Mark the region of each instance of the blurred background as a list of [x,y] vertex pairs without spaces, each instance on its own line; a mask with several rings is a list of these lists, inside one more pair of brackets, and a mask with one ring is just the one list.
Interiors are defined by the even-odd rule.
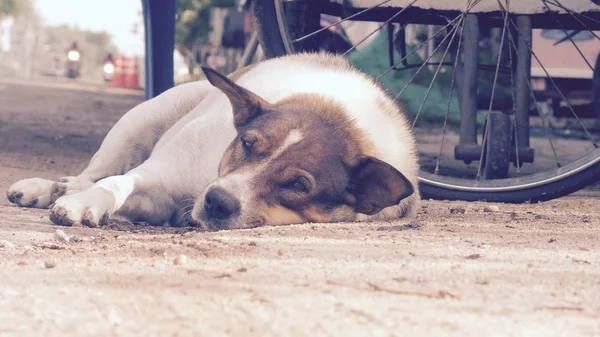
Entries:
[[[137,88],[144,88],[144,37],[142,5],[140,0],[103,0],[91,1],[69,0],[0,0],[0,77],[37,78],[42,77],[71,77],[86,82],[111,82],[103,76],[106,59],[116,60],[121,55],[129,61],[134,60],[137,67]],[[236,0],[177,0],[176,48],[174,52],[176,84],[199,77],[199,63],[206,63],[227,73],[233,71],[251,34],[251,22],[248,9],[239,12]],[[68,76],[69,62],[78,61],[78,73]],[[69,60],[69,52],[75,44],[81,57],[75,60]]]

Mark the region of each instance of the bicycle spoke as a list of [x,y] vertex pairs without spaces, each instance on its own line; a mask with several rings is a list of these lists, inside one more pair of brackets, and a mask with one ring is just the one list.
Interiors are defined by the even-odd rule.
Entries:
[[600,21],[588,17],[582,14],[574,12],[567,8],[566,8],[556,0],[556,3],[550,1],[544,0],[542,0],[550,4],[565,10],[577,21],[582,25],[584,29],[591,33],[596,39],[600,41],[600,37],[582,21],[575,15],[578,14],[591,20],[597,23],[600,23]]
[[320,29],[300,38],[292,40],[292,43],[296,43],[300,42],[317,34],[328,29],[341,23],[351,19],[372,9],[376,8],[385,4],[391,1],[392,0],[385,0],[385,1],[365,9],[349,16],[345,18],[339,20],[327,26]]
[[575,12],[570,9],[565,7],[557,0],[552,1],[548,0],[544,0],[544,1],[562,9],[569,13],[572,16],[584,26],[588,31],[593,31],[586,26],[583,22],[576,17],[576,15],[578,15],[591,21],[598,23],[600,23],[600,20],[593,18],[581,13]]
[[[564,94],[556,84],[554,80],[550,75],[536,54],[533,50],[532,45],[526,42],[525,43],[530,51],[532,55],[540,66],[548,79],[557,90],[561,97],[561,98],[566,104],[571,113],[578,122],[584,131],[589,140],[590,140],[595,148],[598,148],[598,145],[575,111],[570,103],[569,103]],[[512,19],[509,19],[509,21],[514,28],[518,31],[520,38],[524,38],[516,25]]]
[[[424,67],[429,64],[429,60],[434,56],[437,51],[443,44],[451,35],[450,33],[457,31],[457,30],[460,25],[460,24],[455,25],[452,29],[433,50],[428,57],[421,65],[401,90],[395,97],[397,99],[400,97],[412,82]],[[443,58],[442,60],[439,62],[443,62]],[[379,79],[381,76],[377,78]]]
[[546,8],[551,14],[562,30],[566,35],[567,39],[568,38],[579,54],[592,71],[594,71],[594,68],[587,60],[577,44],[575,42],[572,37],[564,27],[562,23],[555,16],[549,7],[544,0],[541,0],[544,5]]
[[540,114],[540,119],[544,128],[546,134],[554,157],[556,162],[557,168],[561,168],[561,164],[555,148],[554,144],[552,140],[552,134],[547,124],[546,124],[548,117],[543,115],[537,103],[536,104],[535,96],[533,93],[533,89],[530,83],[528,83],[531,98],[534,102],[539,116]]
[[[434,170],[434,174],[437,175],[439,174],[439,168],[442,154],[444,145],[447,128],[447,124],[453,93],[456,76],[457,71],[455,70],[458,68],[459,52],[461,50],[462,40],[463,35],[461,30],[456,50],[458,51],[453,64],[453,71],[447,103],[446,111],[445,115],[444,120],[441,143],[436,160],[436,165]],[[468,0],[467,7],[469,6],[472,0]],[[462,25],[461,28],[465,28]]]
[[[506,0],[507,5],[507,9],[504,16],[504,22],[500,44],[500,47],[497,59],[496,69],[493,82],[488,114],[486,118],[486,122],[482,139],[482,150],[480,156],[477,175],[476,180],[481,180],[481,172],[483,165],[483,158],[486,146],[486,139],[488,135],[489,124],[493,103],[498,77],[499,70],[502,56],[502,49],[504,46],[504,41],[506,33],[507,28],[507,24],[509,16],[509,8],[510,0]],[[497,0],[499,4],[500,4],[500,0]]]
[[[439,30],[430,38],[415,48],[414,50],[399,61],[387,69],[381,74],[377,78],[378,80],[385,75],[399,64],[415,53],[426,44],[441,32],[445,30],[449,26],[447,25]],[[429,65],[429,61],[447,38],[449,35],[448,33],[443,39],[441,43],[439,43],[433,51],[424,62],[421,63],[416,72],[408,81],[407,85],[411,83],[412,81],[424,66]],[[406,88],[405,86],[401,91],[401,94]],[[395,97],[398,98],[400,94]]]
[[386,25],[390,22],[395,18],[401,14],[407,9],[411,7],[413,7],[411,6],[419,0],[414,0],[408,5],[400,10],[386,21],[382,24],[375,30],[369,34],[360,41],[355,45],[354,45],[344,53],[341,55],[345,56],[346,55],[353,50],[359,45],[361,44],[374,34],[379,31]]
[[378,81],[380,79],[391,71],[396,68],[396,66],[405,61],[409,57],[416,53],[416,52],[430,41],[435,38],[438,34],[445,30],[463,17],[476,5],[483,0],[475,0],[476,2],[469,7],[466,11],[462,13],[453,19],[449,21],[450,22],[435,33],[435,34],[419,45],[411,52],[404,57],[393,65],[385,70],[384,72],[377,77]]
[[461,25],[465,20],[461,19],[458,25],[454,27],[454,32],[453,30],[452,36],[443,54],[436,70],[421,104],[413,122],[412,128],[414,128],[431,91],[434,83],[438,75],[443,63],[452,44]]

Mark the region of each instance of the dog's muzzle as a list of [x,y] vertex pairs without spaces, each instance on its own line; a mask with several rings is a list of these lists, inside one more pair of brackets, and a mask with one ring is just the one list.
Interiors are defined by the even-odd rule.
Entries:
[[203,214],[200,217],[202,222],[206,223],[208,225],[217,229],[226,229],[228,223],[230,223],[232,219],[239,217],[241,208],[239,200],[222,188],[216,186],[209,189],[204,198]]

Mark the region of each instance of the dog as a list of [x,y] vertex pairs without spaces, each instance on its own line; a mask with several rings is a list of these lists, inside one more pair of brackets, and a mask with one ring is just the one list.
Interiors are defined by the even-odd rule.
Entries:
[[414,137],[402,107],[375,79],[355,68],[342,57],[324,53],[304,53],[270,59],[245,67],[227,76],[207,67],[202,67],[206,80],[179,85],[133,108],[122,117],[109,132],[87,167],[77,176],[64,177],[56,181],[35,178],[18,181],[7,190],[10,202],[23,207],[50,208],[50,220],[57,225],[103,226],[115,214],[134,222],[144,222],[154,225],[186,226],[192,224],[211,230],[250,228],[264,225],[391,220],[415,215],[420,201],[418,189],[418,163]]

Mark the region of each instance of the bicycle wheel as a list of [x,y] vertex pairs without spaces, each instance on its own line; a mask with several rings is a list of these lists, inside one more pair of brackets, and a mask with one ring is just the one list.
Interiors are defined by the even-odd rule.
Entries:
[[[600,133],[596,125],[592,79],[599,76],[593,64],[600,48],[600,8],[588,0],[540,0],[526,2],[505,0],[430,1],[426,0],[352,0],[345,1],[276,0],[253,0],[253,11],[260,42],[266,57],[275,57],[297,52],[323,50],[324,32],[331,32],[331,28],[377,22],[376,29],[348,35],[353,44],[344,54],[354,65],[380,80],[397,97],[413,108],[413,130],[417,139],[421,165],[420,188],[424,198],[517,202],[550,200],[576,191],[600,180],[600,150],[596,142]],[[338,18],[334,25],[318,25],[325,16]],[[556,64],[562,56],[572,68],[566,71]],[[506,159],[513,164],[505,174]],[[366,61],[375,57],[380,61]]]

